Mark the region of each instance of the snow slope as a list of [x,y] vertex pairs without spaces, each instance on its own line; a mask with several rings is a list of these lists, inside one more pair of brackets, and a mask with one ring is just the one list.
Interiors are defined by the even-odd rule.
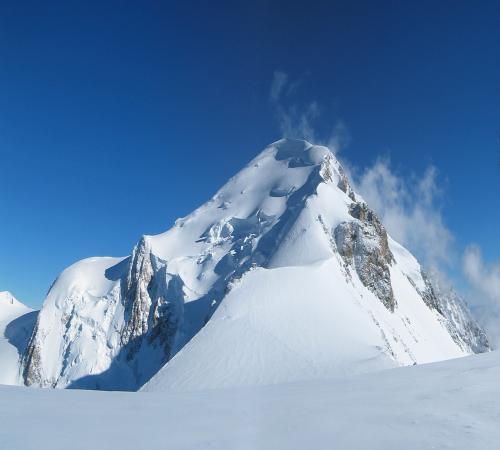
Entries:
[[437,319],[436,312],[428,308],[417,295],[406,286],[403,279],[397,289],[408,289],[406,302],[402,302],[396,312],[390,313],[376,297],[367,292],[361,302],[358,292],[363,286],[345,283],[338,260],[331,258],[313,265],[267,269],[260,268],[249,272],[230,293],[205,327],[146,385],[145,390],[174,389],[201,389],[225,386],[264,384],[328,377],[377,370],[394,366],[396,361],[405,364],[434,361],[449,357],[456,357],[464,355]]
[[32,331],[36,315],[33,311],[14,298],[12,294],[4,291],[0,293],[0,384],[14,385],[18,384],[22,384],[19,371],[19,363],[21,354],[25,347],[28,339]]
[[433,364],[401,368],[340,379],[301,382],[259,387],[187,392],[147,392],[129,393],[64,390],[44,390],[0,386],[0,448],[12,450],[121,449],[229,450],[286,449],[408,450],[437,449],[472,450],[495,450],[499,448],[500,430],[498,424],[500,413],[500,353],[493,352]]
[[352,189],[341,166],[329,149],[302,141],[284,139],[270,145],[216,193],[213,198],[161,235],[143,236],[128,258],[93,258],[71,265],[54,283],[44,303],[23,361],[23,378],[27,385],[116,389],[138,389],[169,362],[151,383],[156,388],[198,388],[287,381],[375,370],[396,366],[453,358],[488,349],[487,339],[460,303],[438,293],[411,254],[389,237],[377,216]]

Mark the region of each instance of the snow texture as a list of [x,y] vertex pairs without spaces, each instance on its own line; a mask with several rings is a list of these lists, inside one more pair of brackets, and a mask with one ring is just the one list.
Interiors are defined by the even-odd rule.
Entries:
[[136,393],[30,389],[15,387],[0,387],[0,448],[12,450],[100,450],[123,449],[200,450],[204,449],[235,450],[271,449],[276,450],[322,449],[376,450],[469,449],[498,450],[500,440],[500,429],[498,422],[500,415],[500,355],[497,351],[443,362],[395,369],[339,379],[308,381],[278,385],[190,392],[140,392]]

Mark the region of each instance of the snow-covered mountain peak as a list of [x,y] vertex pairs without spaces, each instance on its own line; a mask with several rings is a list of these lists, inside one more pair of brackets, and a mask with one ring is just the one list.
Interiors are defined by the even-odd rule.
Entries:
[[13,311],[28,308],[24,305],[13,296],[13,294],[8,291],[0,291],[0,319],[4,315],[6,315]]
[[[91,258],[77,263],[65,270],[53,285],[44,304],[23,361],[23,376],[27,385],[121,389],[134,389],[146,382],[166,363],[160,374],[162,386],[182,380],[197,386],[204,384],[267,383],[445,359],[487,349],[487,342],[462,304],[438,296],[413,255],[390,238],[378,217],[352,188],[336,156],[325,147],[298,140],[283,139],[270,145],[231,179],[211,199],[162,234],[142,237],[128,258]],[[272,361],[281,361],[277,369]]]
[[17,301],[11,293],[7,291],[0,291],[0,303],[3,304],[8,303],[13,304]]

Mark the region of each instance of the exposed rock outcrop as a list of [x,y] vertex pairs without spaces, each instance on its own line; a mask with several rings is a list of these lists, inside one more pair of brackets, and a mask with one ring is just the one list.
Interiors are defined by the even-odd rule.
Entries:
[[23,356],[22,365],[22,375],[25,385],[28,386],[37,385],[42,387],[47,386],[46,380],[44,380],[41,371],[41,364],[40,347],[38,327],[38,320],[28,344],[25,355]]
[[396,304],[391,284],[389,265],[393,263],[394,259],[388,244],[387,234],[376,214],[363,203],[352,203],[348,211],[356,220],[339,224],[334,231],[335,240],[338,250],[348,266],[353,266],[364,285],[377,296],[390,311],[394,311]]

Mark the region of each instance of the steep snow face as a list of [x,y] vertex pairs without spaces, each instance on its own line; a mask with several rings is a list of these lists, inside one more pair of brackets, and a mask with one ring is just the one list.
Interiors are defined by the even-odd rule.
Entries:
[[121,389],[135,389],[148,380],[166,362],[171,360],[149,385],[158,388],[196,388],[274,382],[374,370],[385,367],[447,359],[487,349],[487,342],[462,305],[450,299],[446,308],[414,258],[390,238],[374,212],[353,191],[338,161],[327,148],[295,140],[281,140],[269,146],[232,179],[209,201],[163,234],[143,237],[128,259],[94,258],[77,263],[65,271],[52,287],[44,304],[23,362],[23,375],[27,385]]
[[37,314],[17,300],[10,292],[0,292],[0,384],[4,384],[13,385],[22,384],[22,379],[20,376],[20,358],[26,347],[27,342],[33,329],[34,322]]

